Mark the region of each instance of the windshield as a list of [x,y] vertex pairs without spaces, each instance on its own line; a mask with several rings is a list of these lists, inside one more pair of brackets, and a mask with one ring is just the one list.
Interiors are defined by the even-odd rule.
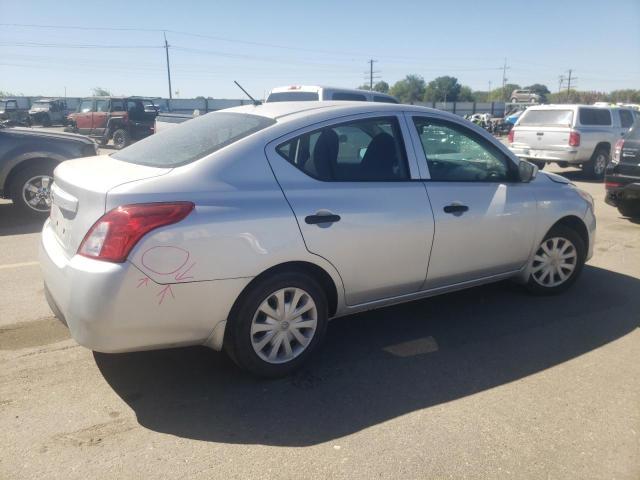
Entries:
[[132,163],[157,167],[176,167],[190,163],[216,151],[254,133],[276,123],[273,119],[255,115],[225,112],[215,112],[194,119],[146,138],[118,152],[112,154],[112,158]]
[[36,102],[31,105],[32,110],[33,109],[43,109],[47,108],[48,109],[50,105],[48,102]]
[[271,93],[267,98],[266,102],[274,102],[297,101],[318,101],[319,97],[317,92],[293,91],[289,91],[287,92],[283,92]]
[[519,125],[524,126],[571,126],[573,119],[573,110],[527,110],[520,118]]

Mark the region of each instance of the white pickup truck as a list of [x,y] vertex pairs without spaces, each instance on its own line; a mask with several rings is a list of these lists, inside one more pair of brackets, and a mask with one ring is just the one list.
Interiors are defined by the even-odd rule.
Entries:
[[581,166],[584,172],[593,178],[599,179],[603,178],[606,166],[611,158],[612,149],[616,143],[634,124],[638,112],[627,108],[590,106],[584,105],[545,105],[530,107],[522,114],[509,134],[510,149],[518,156],[535,164],[541,169],[548,163],[553,162],[564,168],[571,166]]

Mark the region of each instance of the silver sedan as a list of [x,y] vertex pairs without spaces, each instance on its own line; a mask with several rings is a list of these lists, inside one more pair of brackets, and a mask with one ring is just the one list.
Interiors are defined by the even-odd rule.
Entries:
[[285,375],[304,362],[323,341],[328,319],[510,278],[536,294],[557,294],[571,286],[592,254],[595,226],[592,198],[560,176],[538,171],[532,164],[518,159],[485,131],[456,116],[426,108],[403,105],[339,102],[287,102],[235,108],[209,114],[148,138],[114,154],[64,162],[55,171],[52,212],[42,231],[41,260],[47,298],[55,314],[68,325],[73,336],[83,346],[102,352],[119,352],[200,344],[226,351],[241,367],[261,376]]

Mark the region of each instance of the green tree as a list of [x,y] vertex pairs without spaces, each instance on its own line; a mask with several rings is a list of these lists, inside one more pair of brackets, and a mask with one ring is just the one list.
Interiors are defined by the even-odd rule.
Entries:
[[377,92],[384,93],[389,93],[390,87],[388,83],[384,81],[380,81],[376,82],[373,87],[373,90]]
[[111,96],[111,92],[108,90],[101,87],[94,87],[92,90],[93,97],[94,96]]
[[466,86],[461,86],[457,101],[464,102],[471,102],[476,101],[475,93],[474,93],[470,87]]
[[609,93],[609,100],[615,103],[619,102],[624,103],[640,103],[640,90],[634,89],[624,89],[620,90],[615,90]]
[[362,90],[370,90],[370,85],[368,84],[363,84],[359,86],[358,85],[357,89]]
[[457,101],[462,87],[458,82],[457,78],[449,76],[440,76],[428,83],[425,90],[424,101],[428,102],[439,101],[451,101],[449,102]]
[[425,82],[422,76],[414,74],[409,74],[404,79],[397,82],[390,88],[390,93],[398,99],[402,103],[406,103],[413,104],[422,100],[425,92]]

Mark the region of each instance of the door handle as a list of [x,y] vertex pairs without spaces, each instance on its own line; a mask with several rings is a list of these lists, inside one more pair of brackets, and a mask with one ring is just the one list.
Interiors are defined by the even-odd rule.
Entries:
[[444,207],[444,212],[453,214],[457,213],[461,213],[465,212],[469,210],[469,207],[465,205],[457,204],[452,204]]
[[331,214],[317,214],[313,215],[305,216],[305,223],[312,225],[313,224],[330,223],[334,223],[340,221],[341,217],[339,215]]

